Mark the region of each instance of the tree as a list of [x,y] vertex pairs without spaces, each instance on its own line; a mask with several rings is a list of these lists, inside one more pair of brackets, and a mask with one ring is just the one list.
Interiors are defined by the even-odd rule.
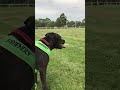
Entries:
[[47,18],[45,19],[44,20],[46,28],[50,22],[51,24],[51,20],[49,18]]
[[46,25],[48,26],[46,27],[55,27],[55,23],[56,22],[52,21]]
[[67,18],[63,12],[60,16],[60,17],[57,18],[56,22],[56,26],[59,27],[64,27],[66,24]]
[[81,25],[81,26],[85,26],[85,19],[83,19]]
[[35,22],[35,27],[39,27],[39,20],[36,19]]
[[38,27],[44,27],[45,25],[43,21],[43,19],[39,19],[35,20],[35,26]]
[[80,21],[76,21],[76,28],[79,28],[81,26],[81,22]]
[[35,26],[38,27],[47,27],[50,22],[51,24],[51,20],[48,18],[44,19],[38,18],[40,19],[35,20]]
[[71,21],[67,23],[67,26],[70,27],[75,27],[75,22],[73,21]]

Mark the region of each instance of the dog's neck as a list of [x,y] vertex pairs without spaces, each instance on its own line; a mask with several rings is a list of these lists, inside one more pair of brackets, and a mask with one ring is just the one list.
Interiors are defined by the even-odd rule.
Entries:
[[45,38],[41,38],[40,41],[46,45],[46,47],[47,45],[49,49],[52,50],[54,49],[52,43],[51,45],[49,40],[48,40],[44,37]]
[[34,45],[35,47],[34,42],[34,37],[33,33],[27,32],[29,31],[25,29],[28,29],[26,27],[23,27],[19,28],[15,31],[8,35],[12,35],[15,36],[18,40],[24,44],[34,52],[35,52]]

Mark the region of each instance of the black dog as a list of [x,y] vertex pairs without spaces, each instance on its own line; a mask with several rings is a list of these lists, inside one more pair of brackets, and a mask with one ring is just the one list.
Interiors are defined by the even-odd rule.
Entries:
[[10,44],[12,46],[16,48],[14,49],[19,49],[19,52],[15,51],[16,55],[4,47],[4,44],[2,47],[0,43],[0,83],[1,87],[0,88],[3,88],[5,90],[31,90],[32,86],[33,87],[34,82],[34,78],[33,69],[29,66],[31,65],[29,65],[19,57],[17,55],[21,50],[23,53],[22,55],[28,55],[28,57],[31,53],[35,52],[35,48],[34,44],[35,38],[35,18],[34,16],[30,16],[30,17],[26,19],[24,23],[25,25],[19,28],[13,32],[8,35],[8,37],[15,37],[18,41],[22,43],[28,48],[30,49],[27,49],[24,47],[19,43],[14,41],[15,40],[8,39],[8,40],[4,42],[8,44],[9,44],[8,47],[9,47]]
[[[35,51],[36,59],[38,67],[40,74],[40,76],[42,83],[43,90],[49,90],[46,83],[46,71],[49,60],[49,54],[47,53],[39,47],[35,45],[36,47],[35,46]],[[64,41],[61,37],[61,36],[55,33],[51,32],[52,33],[47,33],[44,38],[40,39],[41,40],[38,40],[42,42],[42,46],[46,47],[44,48],[49,48],[51,50],[56,49],[60,49],[64,48],[65,39]]]

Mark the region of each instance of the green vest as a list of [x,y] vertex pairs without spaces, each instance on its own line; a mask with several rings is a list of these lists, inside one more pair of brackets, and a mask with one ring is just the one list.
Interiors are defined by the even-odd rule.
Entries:
[[[0,40],[0,46],[1,46],[9,51],[15,55],[20,58],[28,64],[29,64],[29,66],[33,69],[34,79],[35,77],[35,67],[36,69],[35,64],[35,54],[26,46],[15,38],[15,37],[11,35],[9,36],[8,36]],[[34,86],[33,89],[35,88]]]
[[49,46],[47,46],[43,43],[40,41],[36,41],[35,43],[35,47],[36,46],[42,50],[47,54],[48,54],[49,57],[50,55],[50,49],[47,47]]
[[10,35],[10,36],[7,37],[2,39],[1,41],[0,39],[0,46],[1,46],[9,51],[17,56],[23,60],[28,64],[30,65],[34,72],[35,68],[35,54],[27,47],[22,43],[15,38],[15,37]]

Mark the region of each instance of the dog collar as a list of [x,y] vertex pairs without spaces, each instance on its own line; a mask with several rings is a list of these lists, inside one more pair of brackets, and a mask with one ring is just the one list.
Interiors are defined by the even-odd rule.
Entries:
[[41,38],[40,41],[44,43],[46,46],[47,44],[47,48],[48,46],[51,51],[53,48],[53,46],[48,43],[44,38]]
[[19,30],[15,30],[17,31],[10,33],[14,35],[14,34],[18,35],[26,42],[32,47],[32,51],[34,51],[33,43],[34,45],[34,43],[26,34]]
[[35,47],[36,46],[42,50],[46,53],[48,54],[49,57],[50,55],[50,51],[49,47],[45,45],[45,44],[40,41],[36,41],[35,43]]

